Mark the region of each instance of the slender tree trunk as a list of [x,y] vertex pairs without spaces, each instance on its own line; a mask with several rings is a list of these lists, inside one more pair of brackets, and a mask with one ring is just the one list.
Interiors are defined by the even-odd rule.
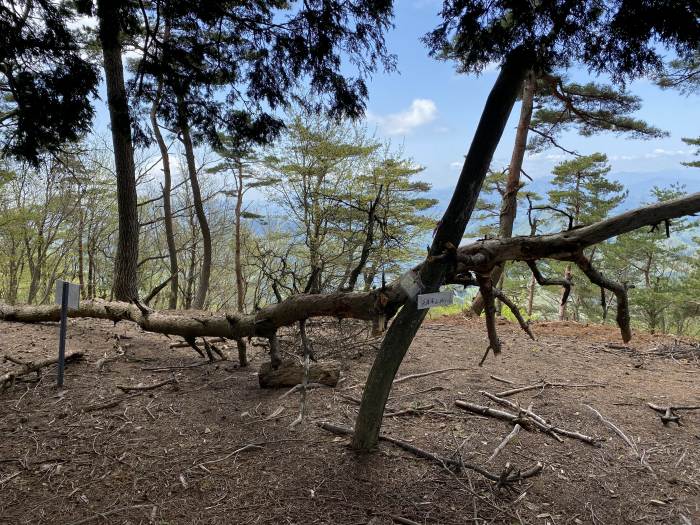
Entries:
[[527,312],[528,318],[532,318],[534,300],[536,281],[534,275],[531,275],[530,281],[528,287],[528,299]]
[[88,234],[88,244],[87,248],[88,262],[88,271],[87,298],[90,299],[95,299],[96,295],[95,288],[95,277],[94,246],[94,242],[91,236]]
[[[436,256],[445,252],[449,245],[458,246],[463,236],[494,153],[531,62],[530,57],[519,48],[508,55],[488,98],[450,203],[435,233],[430,254]],[[418,310],[415,297],[411,297],[399,312],[389,329],[368,376],[355,428],[352,445],[357,450],[368,451],[376,446],[385,407],[395,375],[408,349],[428,310]],[[434,292],[445,281],[446,265],[438,259],[428,259],[421,268],[416,283],[422,283],[422,292]]]
[[82,202],[79,202],[78,209],[77,211],[79,216],[77,238],[78,236],[78,279],[80,287],[80,294],[82,299],[87,299],[87,291],[85,287],[84,276],[84,246],[83,242],[84,230],[84,214],[82,206]]
[[[566,288],[562,288],[561,294],[561,298],[559,308],[559,320],[562,321],[566,319],[567,303],[563,302],[563,297],[566,292]],[[571,264],[567,264],[564,274],[564,278],[567,280],[571,280],[572,276],[572,269]]]
[[238,162],[236,203],[235,210],[235,235],[234,258],[236,283],[237,303],[238,311],[244,314],[245,308],[245,297],[246,293],[242,265],[242,240],[241,221],[243,198],[244,190],[243,186],[244,182],[242,162]]
[[192,245],[190,251],[190,257],[185,293],[185,308],[188,309],[192,308],[193,301],[196,264],[197,246],[197,232],[195,228],[194,217],[190,212],[189,219]]
[[172,181],[168,149],[161,132],[160,127],[157,121],[157,111],[160,101],[162,90],[162,82],[159,82],[156,94],[150,114],[151,123],[162,158],[164,179],[162,190],[164,221],[170,268],[171,279],[170,284],[169,309],[176,309],[179,289],[179,271],[176,246],[175,242],[174,223],[172,213],[171,195]]
[[129,301],[138,297],[138,284],[137,273],[139,232],[136,185],[133,148],[131,137],[131,125],[123,73],[122,54],[120,39],[119,2],[104,0],[97,0],[97,14],[99,22],[99,36],[103,54],[104,68],[113,144],[117,184],[117,197],[119,224],[113,283],[113,295],[118,300]]
[[366,230],[366,234],[359,259],[357,264],[350,273],[347,286],[342,287],[346,291],[353,291],[360,275],[364,269],[369,258],[370,252],[374,242],[374,234],[376,209],[382,194],[382,188],[381,186],[377,194],[368,211]]
[[202,237],[203,253],[202,265],[196,293],[192,305],[196,310],[204,307],[209,286],[212,258],[212,249],[210,229],[204,208],[197,174],[193,145],[186,115],[184,99],[179,95],[178,100],[178,121],[184,147],[194,206]]
[[[534,76],[531,72],[523,83],[522,100],[519,121],[516,133],[515,142],[509,167],[505,191],[502,200],[499,221],[499,238],[511,238],[517,211],[517,194],[521,187],[520,178],[527,142],[528,133],[532,115],[534,97],[535,81]],[[472,310],[477,316],[482,313],[484,306],[484,300],[478,292],[472,304]],[[491,273],[492,282],[499,282],[502,278],[505,265],[498,265]]]

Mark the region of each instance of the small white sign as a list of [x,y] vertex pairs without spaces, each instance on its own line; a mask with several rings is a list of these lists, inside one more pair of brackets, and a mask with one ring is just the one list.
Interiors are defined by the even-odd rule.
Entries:
[[452,304],[454,295],[452,291],[447,291],[443,292],[439,292],[426,294],[421,294],[417,296],[417,309],[425,309],[438,306],[448,306]]
[[[80,297],[80,285],[68,282],[68,299],[67,303],[68,309],[79,309]],[[61,305],[63,297],[63,288],[64,280],[57,280],[56,285],[55,298],[56,304]]]

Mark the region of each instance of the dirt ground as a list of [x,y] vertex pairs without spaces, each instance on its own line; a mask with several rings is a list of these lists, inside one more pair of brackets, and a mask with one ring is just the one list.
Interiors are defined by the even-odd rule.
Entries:
[[[190,349],[170,349],[167,337],[142,332],[134,325],[75,319],[69,323],[69,351],[84,351],[87,359],[67,366],[65,390],[57,391],[53,366],[38,381],[31,375],[0,394],[0,523],[87,523],[384,524],[396,523],[445,524],[480,523],[594,524],[641,523],[700,524],[700,411],[682,411],[682,426],[664,426],[647,402],[663,405],[700,405],[700,345],[637,332],[629,346],[622,345],[616,327],[551,322],[534,324],[535,342],[505,320],[498,326],[505,352],[477,367],[487,343],[482,321],[452,317],[426,322],[414,342],[398,376],[452,367],[466,368],[396,383],[389,405],[393,412],[413,407],[416,411],[384,419],[383,432],[449,458],[461,451],[462,458],[499,473],[507,461],[523,469],[541,461],[545,467],[539,475],[502,490],[472,471],[455,473],[384,442],[372,455],[358,456],[348,448],[348,438],[332,435],[313,424],[321,420],[351,427],[358,408],[351,398],[358,398],[375,352],[352,334],[318,351],[325,357],[342,358],[344,380],[335,389],[325,388],[309,392],[309,418],[300,426],[288,428],[299,412],[299,393],[280,398],[285,390],[260,390],[255,371],[266,358],[263,348],[251,348],[251,367],[237,368],[234,344],[228,349],[232,360],[206,364]],[[524,407],[533,402],[533,410],[558,426],[602,439],[599,449],[569,438],[560,444],[545,434],[522,431],[492,463],[486,461],[511,428],[508,424],[459,410],[453,403],[458,399],[495,407],[480,391],[496,392],[541,381],[599,386],[546,388],[522,392],[508,398]],[[58,328],[55,324],[28,325],[0,322],[0,353],[28,361],[55,354]],[[178,382],[149,391],[124,394],[116,385],[150,385],[172,377]],[[592,406],[633,441],[635,451],[585,406]],[[113,355],[119,343],[126,354],[96,370],[98,359]],[[0,364],[0,374],[18,367],[8,361]],[[158,371],[151,368],[196,365],[203,366]],[[513,382],[505,384],[491,375]]]

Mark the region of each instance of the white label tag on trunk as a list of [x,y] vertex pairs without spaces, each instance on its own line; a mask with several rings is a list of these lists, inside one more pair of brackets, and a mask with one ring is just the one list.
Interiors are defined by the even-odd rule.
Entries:
[[[78,284],[68,283],[68,297],[67,303],[68,309],[79,309],[80,297],[80,292],[79,294],[80,287]],[[56,304],[61,305],[63,297],[63,287],[64,281],[60,280],[56,280],[56,285],[55,298]]]
[[443,292],[439,292],[426,294],[421,294],[417,296],[417,309],[425,309],[438,306],[448,306],[452,304],[454,295],[452,291],[447,291]]

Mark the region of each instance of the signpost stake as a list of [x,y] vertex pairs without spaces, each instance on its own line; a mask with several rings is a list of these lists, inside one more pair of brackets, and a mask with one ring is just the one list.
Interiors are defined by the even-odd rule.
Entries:
[[67,326],[67,316],[69,292],[69,282],[63,280],[62,285],[61,310],[60,315],[60,325],[59,346],[57,387],[63,387],[64,379],[65,357],[65,345]]

